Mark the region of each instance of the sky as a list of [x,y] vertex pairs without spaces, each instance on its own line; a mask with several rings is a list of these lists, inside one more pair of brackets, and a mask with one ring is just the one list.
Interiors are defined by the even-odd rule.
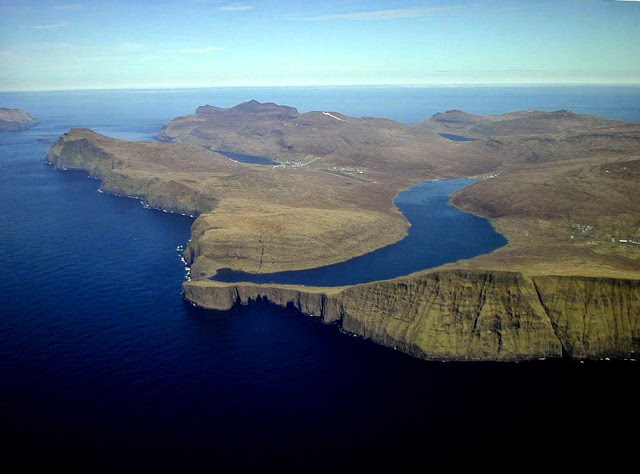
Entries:
[[421,1],[357,0],[340,1],[268,0],[225,1],[209,0],[60,0],[0,0],[0,91],[132,88],[165,88],[225,86],[356,85],[559,84],[640,84],[640,0],[425,0]]

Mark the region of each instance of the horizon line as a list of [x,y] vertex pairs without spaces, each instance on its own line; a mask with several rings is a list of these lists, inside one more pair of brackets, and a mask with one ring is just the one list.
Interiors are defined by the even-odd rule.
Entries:
[[98,91],[137,90],[168,90],[201,89],[266,88],[327,88],[370,87],[389,88],[393,87],[402,88],[422,88],[431,87],[436,88],[477,87],[539,87],[543,86],[552,87],[563,87],[580,86],[584,87],[599,86],[640,87],[640,82],[522,82],[506,83],[410,83],[388,84],[382,83],[378,84],[358,83],[332,84],[284,84],[256,85],[248,84],[244,85],[176,86],[135,86],[101,87],[56,88],[12,89],[0,89],[0,93],[41,92],[65,92]]

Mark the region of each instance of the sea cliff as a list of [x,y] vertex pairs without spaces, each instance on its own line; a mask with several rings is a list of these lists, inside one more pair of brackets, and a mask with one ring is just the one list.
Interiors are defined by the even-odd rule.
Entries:
[[393,204],[394,188],[363,180],[358,181],[322,171],[243,164],[197,145],[178,143],[138,142],[113,139],[86,129],[72,129],[60,137],[50,148],[45,161],[58,168],[86,170],[92,177],[102,180],[101,191],[137,198],[153,207],[199,216],[192,228],[192,236],[184,256],[191,266],[191,273],[194,278],[206,278],[222,268],[253,272],[265,272],[305,269],[337,263],[398,241],[407,234],[408,222]]
[[[192,239],[184,255],[191,268],[191,280],[183,285],[184,296],[195,305],[221,311],[254,300],[266,300],[282,306],[292,306],[352,333],[423,359],[512,361],[551,357],[597,358],[610,357],[634,358],[639,349],[640,287],[640,156],[640,124],[562,112],[527,111],[483,118],[452,110],[412,127],[382,119],[357,119],[333,112],[299,114],[295,109],[252,101],[229,109],[202,107],[195,115],[174,120],[163,129],[162,138],[178,143],[129,142],[105,137],[85,129],[72,129],[52,146],[45,160],[57,167],[83,169],[102,181],[102,190],[143,199],[148,205],[199,215],[192,228]],[[437,178],[477,175],[484,180],[453,195],[453,205],[488,218],[509,243],[494,252],[393,280],[336,288],[317,288],[288,285],[227,284],[207,280],[221,268],[257,273],[307,269],[344,261],[398,241],[406,235],[408,223],[393,205],[393,196],[416,182]],[[236,163],[213,151],[222,149],[278,158],[283,166],[272,167]],[[444,132],[476,139],[460,143],[441,137]]]
[[193,304],[207,309],[228,310],[235,304],[246,304],[251,301],[264,300],[282,306],[294,306],[304,314],[321,317],[325,323],[338,323],[345,332],[358,335],[423,359],[448,360],[489,360],[512,361],[542,358],[559,358],[565,356],[579,359],[613,357],[634,358],[640,347],[640,280],[552,276],[529,276],[515,272],[449,270],[425,272],[392,280],[338,288],[318,288],[277,285],[227,284],[207,280],[186,282],[183,286],[185,297]]
[[[63,134],[50,148],[44,161],[60,169],[74,169],[87,171],[91,177],[101,180],[100,189],[105,192],[139,199],[150,207],[191,215],[196,215],[216,207],[216,198],[206,195],[196,188],[174,179],[163,179],[146,175],[123,172],[122,167],[130,156],[121,154],[116,150],[110,150],[103,145],[101,138],[106,138],[85,129],[77,129],[82,138],[72,139],[73,132]],[[157,144],[148,144],[152,147]]]

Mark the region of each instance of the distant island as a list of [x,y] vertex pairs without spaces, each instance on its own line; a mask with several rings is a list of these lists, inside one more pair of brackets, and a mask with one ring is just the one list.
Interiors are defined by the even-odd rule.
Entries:
[[5,108],[0,107],[0,130],[11,131],[16,131],[25,130],[33,126],[39,122],[24,110]]
[[[222,310],[260,298],[282,305],[294,305],[304,313],[341,324],[342,329],[421,358],[453,360],[519,360],[546,357],[635,357],[640,345],[640,124],[572,113],[566,110],[551,112],[528,110],[496,116],[479,116],[456,110],[440,113],[414,126],[376,117],[353,118],[334,111],[299,112],[293,107],[251,101],[229,108],[200,106],[194,114],[169,121],[156,137],[163,142],[132,142],[105,137],[87,129],[71,129],[52,146],[45,160],[57,167],[83,169],[102,181],[102,190],[140,198],[151,206],[198,216],[184,257],[190,263],[192,280],[182,285],[187,299],[200,307]],[[453,205],[490,219],[495,228],[508,239],[508,244],[494,252],[392,280],[335,288],[214,282],[208,279],[222,268],[259,273],[312,268],[347,260],[400,240],[406,235],[408,223],[392,202],[398,192],[421,181],[472,176],[481,181],[454,194]],[[270,158],[276,165],[247,164],[226,157],[223,152]]]

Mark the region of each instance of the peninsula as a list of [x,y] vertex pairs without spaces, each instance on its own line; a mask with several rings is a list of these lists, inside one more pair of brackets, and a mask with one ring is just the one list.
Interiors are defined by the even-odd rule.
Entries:
[[5,108],[0,107],[0,130],[11,131],[18,131],[30,128],[39,122],[24,110]]
[[[354,118],[332,111],[299,113],[295,108],[252,101],[230,108],[202,106],[192,115],[171,120],[157,135],[165,143],[131,142],[105,137],[86,129],[73,129],[61,136],[45,159],[56,167],[84,169],[100,180],[104,191],[140,198],[152,206],[197,215],[185,256],[191,267],[191,279],[182,286],[187,300],[205,308],[225,310],[238,303],[262,298],[281,305],[293,305],[306,314],[319,316],[326,322],[338,322],[344,330],[425,359],[468,360],[518,360],[545,357],[634,357],[640,346],[640,124],[575,114],[569,111],[544,112],[529,110],[497,116],[478,116],[455,110],[442,113],[414,126],[374,117]],[[409,224],[393,204],[393,197],[401,190],[424,180],[473,176],[482,181],[453,195],[453,205],[488,218],[509,241],[505,247],[484,255],[388,281],[334,288],[213,282],[209,278],[222,268],[261,273],[317,267],[350,259],[404,238]],[[236,162],[218,152],[231,152],[270,158],[279,164],[266,166]]]

